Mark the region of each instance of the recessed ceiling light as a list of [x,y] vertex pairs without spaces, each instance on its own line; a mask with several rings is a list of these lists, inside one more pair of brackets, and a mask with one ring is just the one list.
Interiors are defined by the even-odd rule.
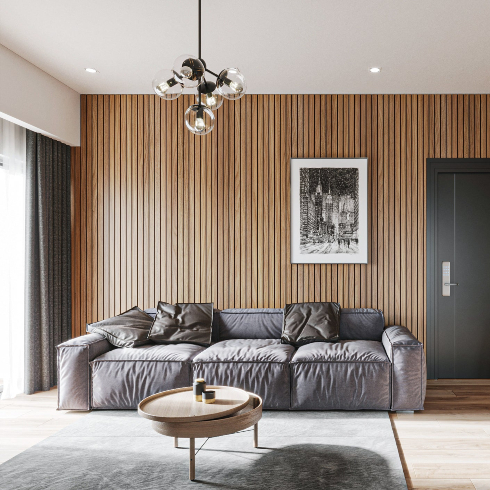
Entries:
[[368,70],[372,73],[379,73],[381,70],[381,68],[377,67],[373,67]]
[[98,73],[98,71],[96,69],[92,68],[85,68],[85,72],[86,71],[90,73]]

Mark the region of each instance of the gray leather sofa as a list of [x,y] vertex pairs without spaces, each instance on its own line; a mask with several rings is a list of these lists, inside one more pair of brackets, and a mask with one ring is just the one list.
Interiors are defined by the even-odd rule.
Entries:
[[[93,333],[70,340],[58,346],[58,409],[80,410],[99,409],[135,409],[142,399],[157,392],[190,385],[193,378],[204,377],[208,384],[237,386],[262,396],[265,409],[292,410],[357,410],[361,409],[384,410],[423,410],[426,387],[426,371],[423,345],[404,327],[394,325],[385,329],[382,311],[370,309],[342,309],[340,320],[340,341],[335,343],[312,343],[296,348],[288,344],[281,344],[283,309],[231,309],[215,312],[213,322],[213,344],[207,348],[191,344],[150,344],[132,348],[116,348],[100,335]],[[154,316],[156,309],[146,311]]]

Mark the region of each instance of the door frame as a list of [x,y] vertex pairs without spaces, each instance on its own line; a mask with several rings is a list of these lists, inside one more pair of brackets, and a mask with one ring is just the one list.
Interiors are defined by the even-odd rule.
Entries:
[[426,269],[426,299],[427,303],[426,322],[427,378],[432,379],[437,379],[437,365],[438,353],[436,340],[437,319],[436,296],[435,291],[436,281],[439,276],[440,268],[435,259],[435,252],[437,248],[437,231],[436,227],[437,219],[437,178],[439,173],[455,173],[490,172],[490,158],[428,158],[426,162],[426,234],[427,238],[426,247],[426,256],[427,260]]

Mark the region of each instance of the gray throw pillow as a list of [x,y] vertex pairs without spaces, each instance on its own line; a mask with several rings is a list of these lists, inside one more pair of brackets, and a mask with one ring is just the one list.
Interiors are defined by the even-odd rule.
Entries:
[[213,311],[213,303],[181,303],[174,305],[159,301],[156,316],[149,335],[150,340],[157,343],[191,343],[205,346],[209,346],[211,342]]
[[108,342],[117,347],[126,347],[130,348],[149,343],[148,336],[153,320],[152,316],[149,315],[136,306],[129,310],[114,317],[87,325],[86,331],[92,333],[97,333],[104,336]]
[[340,306],[338,303],[326,302],[312,302],[310,303],[288,304],[284,310],[284,315],[283,330],[281,338],[281,342],[298,346],[314,342],[336,342],[339,338],[340,314]]

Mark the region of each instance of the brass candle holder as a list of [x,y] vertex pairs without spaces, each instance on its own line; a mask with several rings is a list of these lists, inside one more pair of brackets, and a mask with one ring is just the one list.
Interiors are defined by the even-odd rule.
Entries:
[[206,384],[204,379],[202,378],[196,378],[193,384],[193,388],[194,400],[197,402],[202,402],[202,395],[203,393],[206,389]]
[[202,393],[202,398],[204,402],[204,403],[209,404],[215,403],[215,391],[213,390],[204,390]]

